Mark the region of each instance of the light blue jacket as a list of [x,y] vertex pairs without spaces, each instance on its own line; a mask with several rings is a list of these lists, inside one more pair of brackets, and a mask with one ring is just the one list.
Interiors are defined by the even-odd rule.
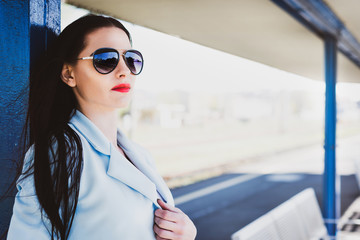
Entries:
[[[134,165],[129,162],[88,118],[78,110],[68,124],[80,137],[83,149],[83,168],[81,177],[78,203],[69,238],[79,240],[103,239],[140,240],[155,239],[153,230],[154,212],[159,206],[156,199],[160,197],[173,206],[174,201],[170,191],[156,169],[153,161],[148,152],[125,137],[122,133],[118,130],[118,143]],[[17,183],[18,192],[16,196],[7,240],[35,240],[50,239],[51,224],[48,220],[43,223],[40,213],[38,200],[35,191],[32,175],[23,181]],[[25,157],[24,168],[32,158],[32,149],[30,149]]]

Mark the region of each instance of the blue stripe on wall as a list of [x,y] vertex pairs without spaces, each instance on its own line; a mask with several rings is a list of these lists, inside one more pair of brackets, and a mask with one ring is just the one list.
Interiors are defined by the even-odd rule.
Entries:
[[[30,55],[29,20],[29,3],[26,1],[8,1],[0,0],[0,12],[0,66],[1,70],[0,85],[0,104],[1,108],[0,117],[0,192],[2,196],[10,179],[13,175],[14,171],[17,146],[24,122],[27,97],[27,92],[26,87],[28,83]],[[7,197],[0,205],[0,233],[4,232],[12,212],[13,199]]]
[[[18,145],[25,120],[28,96],[28,79],[30,71],[30,64],[46,47],[46,43],[52,39],[50,32],[60,33],[60,12],[61,0],[0,0],[0,66],[1,70],[0,85],[0,183],[0,195],[2,195],[15,174],[15,167],[18,160]],[[7,229],[12,213],[13,197],[7,198],[0,203],[0,235]]]

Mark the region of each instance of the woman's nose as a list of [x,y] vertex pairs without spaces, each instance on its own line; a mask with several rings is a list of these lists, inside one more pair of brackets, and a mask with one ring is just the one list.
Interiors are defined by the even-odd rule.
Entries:
[[127,76],[131,74],[131,72],[127,65],[126,64],[124,59],[122,55],[120,55],[119,61],[117,66],[116,67],[115,72],[116,70],[116,75],[119,77],[123,76]]

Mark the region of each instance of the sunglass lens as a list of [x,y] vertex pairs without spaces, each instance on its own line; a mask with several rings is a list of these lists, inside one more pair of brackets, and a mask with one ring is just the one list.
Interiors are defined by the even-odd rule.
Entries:
[[113,50],[108,49],[103,49],[96,52],[94,53],[94,57],[93,62],[94,60],[94,66],[99,73],[105,74],[109,73],[115,69],[117,65],[119,60],[119,56],[117,52]]
[[143,58],[140,52],[139,52],[135,50],[130,50],[126,52],[124,56],[125,57],[125,61],[128,67],[133,74],[138,75],[142,71],[143,65]]

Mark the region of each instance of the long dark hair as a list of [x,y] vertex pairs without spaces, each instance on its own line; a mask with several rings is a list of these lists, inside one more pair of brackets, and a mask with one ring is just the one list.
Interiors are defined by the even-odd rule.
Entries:
[[67,124],[74,113],[77,106],[77,102],[72,89],[61,80],[60,75],[64,63],[71,64],[75,62],[79,54],[85,47],[85,39],[88,34],[100,28],[107,27],[116,27],[122,29],[127,35],[131,43],[131,36],[125,27],[118,21],[112,18],[90,14],[80,18],[66,27],[32,69],[30,76],[30,85],[28,111],[22,139],[24,153],[33,145],[33,151],[31,165],[26,171],[22,172],[25,154],[21,157],[16,180],[22,174],[21,180],[33,174],[36,193],[41,207],[42,219],[47,218],[51,224],[51,239],[67,239],[69,235],[78,202],[81,172],[83,163],[81,139]]

